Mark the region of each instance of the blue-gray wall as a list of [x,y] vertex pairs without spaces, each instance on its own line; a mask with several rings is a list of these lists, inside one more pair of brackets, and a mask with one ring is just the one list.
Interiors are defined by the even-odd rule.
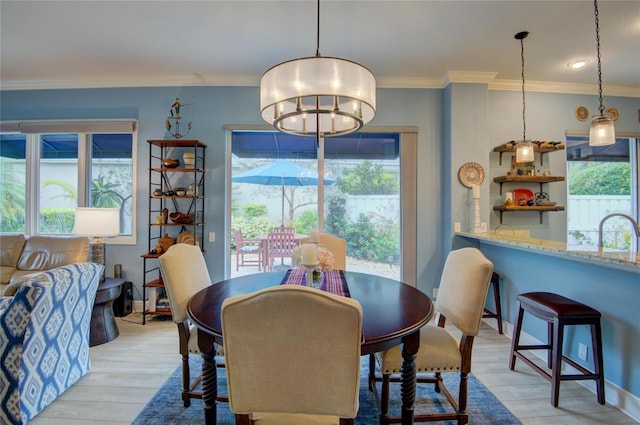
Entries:
[[[469,161],[480,162],[487,174],[481,190],[481,220],[495,228],[496,216],[491,207],[499,198],[497,185],[492,183],[498,156],[492,152],[493,147],[522,136],[521,92],[487,90],[487,85],[455,83],[441,89],[379,89],[377,114],[370,126],[414,126],[418,128],[417,273],[419,288],[430,295],[433,287],[437,287],[443,261],[453,242],[453,222],[462,222],[463,230],[469,226],[469,189],[460,184],[457,177],[459,167]],[[178,96],[184,103],[196,103],[194,126],[188,137],[207,142],[207,223],[205,232],[216,232],[216,243],[205,242],[207,264],[214,280],[224,278],[224,235],[226,152],[224,126],[228,124],[263,124],[258,114],[258,87],[162,87],[58,90],[0,91],[0,120],[115,118],[134,118],[139,120],[137,188],[137,246],[108,247],[107,269],[112,270],[113,264],[122,264],[126,278],[137,285],[137,299],[141,293],[142,263],[140,255],[147,250],[147,230],[148,146],[145,140],[166,138],[164,122],[170,103]],[[573,115],[576,106],[583,105],[596,112],[597,96],[527,93],[527,134],[533,139],[564,140],[565,131],[588,130],[588,122],[578,122]],[[629,325],[638,321],[637,304],[617,313],[623,317],[606,323],[607,343],[620,348],[608,348],[605,355],[608,379],[639,396],[638,377],[640,366],[631,360],[640,357],[628,341],[640,341],[639,329]],[[609,309],[614,302],[606,286],[621,279],[625,291],[638,293],[636,276],[590,266],[585,272],[575,262],[558,264],[558,285],[551,288],[578,290],[587,286],[592,293],[586,300]],[[538,279],[533,272],[522,276],[521,268],[510,266],[511,258],[519,261],[523,254],[506,249],[490,251],[490,255],[507,277],[503,290],[511,294],[554,284],[552,278]],[[616,124],[617,132],[640,133],[638,118],[640,98],[611,97],[605,99],[605,105],[619,109],[620,119]],[[558,238],[566,230],[565,213],[548,213],[542,226],[536,219],[508,216],[518,227],[532,227],[539,237]],[[565,159],[548,155],[554,174],[564,174]],[[563,184],[556,184],[551,190],[553,199],[560,199],[566,192]],[[506,316],[512,322],[513,296],[504,297]],[[547,259],[532,256],[538,268],[547,269]],[[575,269],[575,273],[560,272]]]

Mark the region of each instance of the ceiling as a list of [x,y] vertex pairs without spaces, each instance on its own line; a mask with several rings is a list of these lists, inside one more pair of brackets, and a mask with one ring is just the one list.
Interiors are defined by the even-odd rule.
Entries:
[[[264,1],[23,1],[1,0],[0,5],[0,86],[3,90],[20,89],[204,85],[258,85],[261,74],[275,64],[298,57],[313,56],[316,50],[316,2],[312,0]],[[520,90],[520,41],[513,39],[516,33],[525,30],[531,33],[525,41],[525,73],[528,91],[544,86],[550,91],[594,93],[597,79],[594,12],[592,1],[407,1],[321,0],[320,54],[354,60],[369,68],[377,78],[378,87],[442,87],[449,81],[480,81]],[[599,1],[604,95],[640,96],[640,1]],[[577,59],[588,59],[588,65],[580,71],[570,70],[566,64]]]

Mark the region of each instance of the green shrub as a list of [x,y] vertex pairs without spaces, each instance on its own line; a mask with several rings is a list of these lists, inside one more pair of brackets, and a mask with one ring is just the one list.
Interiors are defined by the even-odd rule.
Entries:
[[305,234],[309,234],[311,228],[317,228],[318,219],[317,210],[306,210],[302,212],[292,224],[295,229],[296,233]]
[[260,217],[264,217],[268,214],[268,209],[266,205],[262,204],[246,204],[242,206],[243,217],[247,219]]
[[231,243],[231,248],[235,250],[235,242],[233,233],[235,229],[241,230],[244,239],[253,239],[260,235],[263,235],[271,232],[275,224],[265,216],[266,217],[255,217],[247,219],[246,217],[232,217],[231,230],[231,235],[230,239]]
[[49,208],[40,210],[40,226],[39,233],[62,234],[72,234],[75,220],[75,209],[71,208]]
[[387,220],[382,220],[377,223],[373,223],[370,218],[361,213],[356,223],[347,225],[347,229],[345,233],[348,243],[348,253],[356,258],[376,262],[390,262],[391,257],[395,262],[398,256],[399,236],[399,226]]
[[328,198],[328,213],[325,222],[325,232],[338,236],[343,237],[347,228],[346,207],[345,209],[346,199],[343,195],[333,195]]

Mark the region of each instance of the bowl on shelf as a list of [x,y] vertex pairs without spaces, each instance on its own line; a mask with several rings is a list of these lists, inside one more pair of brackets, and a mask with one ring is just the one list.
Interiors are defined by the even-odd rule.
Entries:
[[555,206],[557,202],[548,200],[539,200],[535,203],[539,206]]
[[169,217],[173,223],[180,224],[190,224],[194,222],[194,214],[190,213],[185,213],[175,212],[169,214]]
[[162,163],[165,168],[175,168],[179,166],[180,164],[180,160],[172,158],[168,158],[164,160],[163,159]]
[[186,189],[181,187],[175,189],[175,195],[181,197],[186,195]]

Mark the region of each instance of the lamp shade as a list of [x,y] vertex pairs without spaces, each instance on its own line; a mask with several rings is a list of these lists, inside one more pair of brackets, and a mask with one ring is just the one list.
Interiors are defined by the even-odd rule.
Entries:
[[119,209],[115,208],[101,208],[79,207],[76,210],[73,234],[81,236],[100,237],[115,236],[120,233]]
[[603,146],[615,144],[615,131],[612,117],[607,114],[601,114],[603,115],[594,116],[591,123],[589,137],[589,146]]
[[535,160],[534,155],[534,148],[532,143],[528,141],[523,141],[516,144],[516,162],[532,162]]
[[316,56],[296,59],[279,64],[266,71],[261,78],[260,89],[260,106],[262,118],[279,130],[290,134],[313,137],[319,134],[328,137],[346,134],[356,131],[374,118],[376,105],[376,84],[374,75],[365,67],[355,62],[339,58]]

